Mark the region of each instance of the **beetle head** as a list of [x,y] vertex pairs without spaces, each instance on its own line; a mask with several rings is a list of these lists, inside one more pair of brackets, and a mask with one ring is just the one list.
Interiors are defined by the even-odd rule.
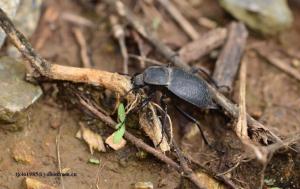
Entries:
[[144,81],[144,77],[143,74],[138,74],[134,76],[132,80],[134,86],[144,86],[145,85]]

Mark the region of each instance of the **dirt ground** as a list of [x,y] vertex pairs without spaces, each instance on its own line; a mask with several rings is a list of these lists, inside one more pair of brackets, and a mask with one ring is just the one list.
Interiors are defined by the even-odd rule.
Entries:
[[[84,142],[76,138],[75,135],[79,128],[78,122],[87,120],[83,112],[71,108],[67,110],[51,86],[47,84],[44,96],[35,104],[27,110],[27,120],[22,131],[11,132],[6,130],[0,131],[1,142],[0,147],[0,188],[20,188],[25,177],[16,173],[37,172],[57,172],[58,168],[56,144],[57,137],[60,136],[60,152],[62,168],[77,174],[77,176],[64,177],[64,188],[96,188],[97,180],[100,188],[132,188],[133,184],[140,181],[149,181],[153,183],[155,188],[175,188],[180,187],[181,178],[178,173],[149,155],[144,158],[135,155],[140,151],[130,144],[118,151],[109,150],[104,153],[96,152],[93,156]],[[251,51],[246,51],[250,59],[248,66],[247,83],[247,111],[277,134],[284,137],[299,131],[300,119],[300,87],[299,82],[268,63]],[[105,6],[99,5],[95,8],[85,7],[71,0],[46,0],[44,10],[51,9],[61,14],[69,12],[80,15],[89,19],[96,23],[97,27],[81,27],[90,48],[90,57],[95,68],[110,71],[122,72],[122,58],[117,42],[113,40],[107,17],[108,12]],[[50,33],[47,39],[38,52],[49,61],[61,64],[80,67],[82,66],[79,53],[79,47],[74,37],[73,29],[78,26],[61,18],[50,24],[42,18],[36,31],[31,40],[35,46],[38,40],[46,36],[46,30]],[[262,178],[267,182],[271,182],[274,187],[295,189],[300,188],[300,155],[291,149],[275,154],[267,167],[265,174]],[[213,168],[218,172],[223,172],[234,165],[234,160],[223,166],[222,162],[239,153],[232,152],[229,157],[225,152],[222,156],[204,145],[198,134],[190,139],[180,138],[186,125],[191,125],[175,113],[171,113],[176,131],[176,137],[181,139],[180,143],[183,150],[195,157],[203,164]],[[258,44],[263,44],[275,54],[291,63],[294,57],[289,57],[277,50],[280,48],[300,51],[300,5],[291,2],[295,21],[292,28],[275,37],[262,37],[251,31],[247,47]],[[208,30],[195,22],[195,18],[203,15],[217,21],[220,26],[224,26],[234,19],[224,12],[215,1],[204,0],[200,5],[193,5],[177,0],[178,7],[188,19],[190,19],[201,34]],[[156,32],[160,39],[173,48],[177,49],[190,40],[172,20],[165,11],[158,9],[161,13],[163,20]],[[257,188],[261,179],[261,166],[254,162],[243,163],[231,173],[233,180],[245,188]],[[238,140],[230,131],[224,133],[216,124],[204,130],[210,136],[209,140],[221,149],[235,148],[234,140]],[[145,18],[145,22],[152,23],[149,19],[159,15],[153,7],[144,5],[137,0],[127,4],[135,8],[136,13]],[[24,150],[30,151],[30,163],[24,163],[16,162],[13,158],[15,150]],[[61,181],[59,177],[36,177],[31,177],[56,187],[61,188]],[[196,63],[210,66],[215,60],[211,58],[205,58]],[[140,72],[136,62],[132,61],[129,68],[130,73]],[[93,157],[101,160],[99,165],[89,164],[88,160]],[[222,142],[218,143],[217,137],[223,138]],[[238,94],[234,93],[234,100],[238,99]],[[293,146],[299,151],[300,145]],[[129,51],[134,51],[134,47],[129,47]],[[159,58],[152,53],[150,56]],[[128,44],[134,43],[129,40]]]

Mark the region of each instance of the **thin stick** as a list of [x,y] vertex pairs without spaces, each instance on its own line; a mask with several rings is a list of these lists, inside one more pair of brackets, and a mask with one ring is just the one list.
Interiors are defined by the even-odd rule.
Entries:
[[300,81],[300,72],[296,69],[290,66],[285,62],[284,62],[280,59],[275,57],[271,54],[269,54],[265,52],[262,50],[257,50],[257,51],[259,55],[267,60],[267,62],[281,70],[287,74],[291,76],[297,80]]
[[[141,37],[137,32],[133,30],[131,33],[133,38],[136,42],[139,50],[140,55],[142,58],[146,58],[147,54],[150,52],[151,48],[148,44],[145,45],[144,41]],[[140,59],[140,67],[143,69],[145,69],[146,65],[144,59]],[[148,46],[148,50],[147,48]]]
[[[156,50],[168,60],[175,64],[177,66],[182,68],[182,69],[190,71],[191,67],[184,62],[178,57],[176,52],[175,52],[163,43],[157,38],[152,34],[148,32],[146,28],[129,10],[121,1],[115,0],[106,0],[104,1],[113,7],[118,13],[122,17],[126,19],[140,34],[143,37],[152,45],[156,48]],[[212,86],[208,84],[208,87],[215,101],[232,117],[236,119],[238,118],[238,109],[235,104],[234,104],[223,95],[216,89]],[[250,130],[259,136],[263,134],[267,134],[276,141],[281,141],[281,139],[266,127],[257,121],[248,114],[247,115],[247,122]]]
[[66,188],[64,186],[64,182],[62,174],[61,162],[60,151],[60,143],[61,127],[62,127],[61,125],[58,129],[58,133],[56,137],[56,145],[57,155],[58,165],[60,176],[60,177],[62,188],[62,189]]
[[246,104],[246,84],[247,66],[247,61],[244,59],[241,64],[240,71],[240,80],[239,99],[239,112],[238,121],[236,125],[235,130],[236,134],[242,139],[249,139],[247,129],[248,131],[247,123]]
[[116,40],[117,38],[121,51],[121,52],[123,59],[123,72],[124,74],[128,74],[128,55],[127,48],[125,42],[125,35],[124,28],[119,24],[118,19],[116,16],[110,16],[110,22],[112,26],[113,30],[113,33]]
[[240,139],[244,145],[251,149],[256,156],[256,159],[263,163],[266,163],[267,159],[267,154],[265,153],[257,146],[250,140],[248,133],[247,119],[246,106],[246,82],[247,68],[247,64],[248,60],[246,55],[244,57],[241,63],[240,72],[239,79],[240,77],[239,99],[239,112],[238,121],[235,128],[235,132]]
[[199,34],[196,30],[190,23],[180,12],[172,2],[168,0],[158,0],[160,4],[164,7],[173,18],[181,27],[188,36],[193,40],[194,40],[198,39],[200,35]]
[[97,189],[100,189],[99,185],[100,179],[100,173],[103,168],[104,168],[105,164],[101,165],[99,165],[96,175],[96,183],[95,184]]
[[[272,154],[279,150],[279,149],[289,147],[287,148],[291,148],[289,146],[294,143],[298,141],[300,141],[300,132],[298,132],[296,133],[286,137],[286,139],[285,139],[280,142],[275,143],[268,146],[263,147],[262,146],[260,151],[263,151],[268,157],[268,154]],[[256,158],[256,154],[255,154],[252,153],[247,155],[247,160],[251,160]]]
[[282,143],[275,143],[270,145],[264,148],[268,149],[266,150],[273,153],[274,153],[281,148],[286,147],[287,147],[292,144],[295,143],[295,142],[300,140],[300,132],[295,133],[297,134],[293,134],[289,136],[285,139],[284,139]]
[[88,54],[88,50],[86,49],[88,49],[86,41],[84,36],[82,32],[79,28],[73,28],[73,32],[78,43],[80,47],[80,52],[81,58],[83,65],[83,67],[87,68],[91,68],[92,66],[91,61]]

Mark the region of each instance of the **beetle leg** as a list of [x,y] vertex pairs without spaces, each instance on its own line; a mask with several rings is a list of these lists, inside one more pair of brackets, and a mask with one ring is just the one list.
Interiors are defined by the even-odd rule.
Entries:
[[[165,128],[168,128],[166,127],[167,125],[167,105],[164,101],[164,100],[167,96],[164,94],[163,94],[160,99],[160,103],[163,109],[163,117],[162,121],[163,119],[161,134],[162,137],[161,137],[160,141],[157,146],[159,146],[161,143],[163,139],[165,132]],[[172,134],[170,130],[171,129],[167,129],[169,130],[169,137],[172,138]]]
[[175,104],[176,109],[183,115],[187,118],[194,122],[198,127],[201,135],[203,139],[203,140],[207,146],[208,145],[210,148],[211,146],[208,141],[206,137],[205,136],[200,123],[193,117],[191,115],[184,111],[176,105]]
[[136,112],[144,108],[152,99],[155,94],[155,91],[151,91],[149,95],[144,99],[140,103],[136,110],[132,111],[135,112]]

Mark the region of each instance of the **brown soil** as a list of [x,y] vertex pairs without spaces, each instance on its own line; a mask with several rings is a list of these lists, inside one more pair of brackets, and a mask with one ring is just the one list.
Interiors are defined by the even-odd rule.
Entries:
[[[1,131],[0,156],[0,188],[20,188],[24,177],[15,175],[19,173],[40,172],[45,173],[58,171],[58,167],[56,147],[56,139],[60,126],[60,152],[62,168],[78,175],[73,177],[64,177],[64,188],[96,188],[96,180],[99,176],[99,188],[132,188],[132,184],[141,181],[149,181],[153,183],[155,188],[177,188],[180,183],[180,176],[177,172],[150,156],[142,159],[135,154],[140,151],[130,144],[118,151],[108,150],[108,152],[91,155],[86,144],[74,137],[79,127],[78,122],[86,119],[84,114],[74,109],[66,109],[54,94],[50,94],[53,88],[46,86],[46,95],[28,110],[28,120],[22,131],[16,132]],[[299,131],[300,119],[300,83],[250,52],[250,59],[248,66],[247,83],[247,109],[250,114],[254,115],[263,123],[271,127],[272,131],[283,137]],[[91,51],[91,58],[95,68],[111,71],[121,72],[122,64],[122,57],[117,43],[113,40],[107,18],[108,11],[102,6],[97,6],[96,10],[97,14],[87,7],[83,7],[71,0],[60,1],[47,0],[46,5],[47,9],[51,7],[60,13],[70,12],[84,16],[98,24],[96,28],[82,28]],[[198,161],[219,172],[223,172],[233,166],[239,151],[240,145],[233,133],[220,128],[221,121],[212,122],[209,116],[202,118],[212,124],[210,129],[204,129],[210,140],[218,150],[222,149],[226,153],[220,154],[204,146],[198,135],[188,139],[181,138],[181,146],[185,151],[198,159]],[[79,53],[79,48],[71,28],[76,26],[59,18],[55,23],[50,36],[39,52],[44,57],[50,61],[71,66],[82,66]],[[283,188],[300,188],[300,155],[290,150],[275,154],[267,168],[263,180],[272,181],[272,186]],[[300,6],[292,4],[295,20],[294,27],[279,36],[262,38],[251,32],[248,46],[259,43],[268,43],[267,47],[274,48],[281,47],[299,50],[300,38]],[[208,31],[196,23],[195,18],[204,15],[215,20],[221,25],[225,25],[233,19],[220,8],[215,1],[206,0],[199,6],[178,6],[195,25],[201,33]],[[261,167],[259,163],[253,162],[249,163],[243,163],[231,173],[234,182],[239,184],[246,188],[257,188],[261,178]],[[156,32],[162,40],[174,48],[182,46],[189,40],[165,12],[161,10],[164,20]],[[180,138],[187,123],[182,117],[173,120],[177,138]],[[35,177],[31,177],[48,184],[59,187],[61,182],[59,177]],[[29,162],[16,162],[14,159],[16,151],[26,149]],[[157,13],[150,7],[146,6],[147,14],[142,14],[140,9],[135,11],[151,24],[151,20]],[[37,30],[32,38],[32,42],[43,36],[43,30],[49,30],[49,26],[41,21]],[[88,161],[91,157],[100,159],[100,165],[89,164]],[[134,73],[141,70],[131,62],[130,72]],[[210,59],[206,59],[198,63],[214,62]],[[172,118],[178,117],[176,113],[171,113]],[[129,47],[129,51],[134,51],[136,47]],[[104,132],[106,136],[109,131]]]

